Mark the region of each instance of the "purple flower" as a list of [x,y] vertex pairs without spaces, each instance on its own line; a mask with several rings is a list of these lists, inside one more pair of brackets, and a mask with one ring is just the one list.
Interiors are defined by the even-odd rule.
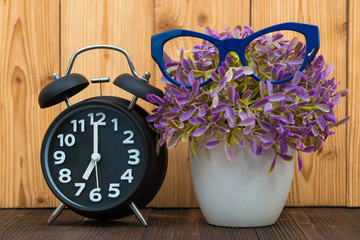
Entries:
[[236,71],[235,72],[233,75],[233,79],[236,79],[242,77],[242,76],[246,76],[244,69],[240,69]]
[[297,86],[299,83],[301,79],[302,75],[302,73],[298,71],[297,71],[294,76],[292,80],[292,84],[293,86]]
[[195,80],[192,85],[192,90],[195,97],[198,95],[199,87],[200,84],[198,80]]
[[280,93],[276,93],[272,95],[271,96],[270,101],[280,101],[285,99],[285,95],[283,93],[279,92]]
[[225,109],[226,113],[226,118],[230,119],[231,121],[235,121],[235,113],[234,109],[229,106],[228,105]]
[[261,108],[265,107],[265,106],[270,100],[268,97],[266,98],[262,98],[256,102],[250,107],[254,108]]
[[288,151],[288,147],[287,143],[283,138],[280,142],[280,146],[281,154],[286,154]]
[[164,119],[170,119],[174,118],[178,116],[178,112],[174,111],[170,111],[163,114],[163,116]]
[[215,114],[211,117],[211,121],[216,123],[217,122],[220,120],[221,116],[220,114]]
[[254,155],[257,151],[257,144],[255,140],[255,138],[252,143],[252,152]]
[[228,81],[229,80],[227,76],[225,76],[220,80],[219,85],[219,91],[223,89],[225,86],[225,85]]
[[300,154],[298,154],[298,167],[300,172],[302,171],[303,165],[301,157],[300,159]]
[[241,126],[248,126],[254,124],[255,124],[255,118],[251,117],[249,117],[245,119],[238,125]]
[[218,113],[219,113],[225,110],[227,106],[226,104],[219,104],[217,107],[211,108],[211,112],[215,114]]
[[[213,44],[206,41],[189,49],[179,49],[178,61],[166,60],[165,66],[173,79],[182,84],[192,85],[189,89],[183,85],[179,87],[172,84],[162,76],[161,81],[165,83],[164,97],[160,97],[153,94],[147,94],[148,101],[158,106],[146,118],[150,126],[160,133],[158,148],[167,142],[169,148],[175,147],[180,140],[190,136],[193,152],[195,139],[205,139],[204,146],[209,149],[217,147],[220,143],[224,143],[224,151],[229,160],[234,161],[234,145],[239,144],[241,148],[250,144],[253,154],[260,155],[264,149],[274,149],[275,155],[269,170],[270,174],[274,170],[277,156],[286,161],[290,161],[294,157],[287,154],[291,148],[301,152],[314,152],[322,149],[325,140],[334,133],[333,128],[350,121],[348,116],[338,121],[334,113],[334,108],[340,104],[343,97],[348,96],[348,89],[343,89],[337,92],[338,83],[334,77],[330,77],[334,68],[327,63],[322,55],[317,56],[302,71],[298,71],[304,60],[306,52],[306,45],[298,39],[288,39],[281,32],[270,35],[265,35],[252,42],[245,51],[245,55],[250,67],[242,66],[240,59],[234,54],[227,54],[224,61],[219,63],[219,52]],[[231,33],[230,27],[221,32],[206,28],[204,33],[219,39],[244,38],[255,32],[248,25],[243,28],[236,26]],[[270,81],[277,81],[282,80],[293,75],[292,80],[285,83],[273,85]],[[257,81],[251,77],[253,73],[266,81]],[[200,84],[210,78],[212,82],[200,88]],[[300,171],[304,168],[299,155],[298,166]]]
[[319,104],[315,105],[315,107],[325,112],[329,112],[331,108],[330,107],[328,104]]
[[220,141],[218,140],[212,140],[207,142],[203,145],[208,149],[212,149],[217,147],[220,143]]
[[206,126],[202,126],[198,128],[193,132],[193,136],[196,137],[198,137],[202,135],[208,130],[209,126],[210,125],[204,125]]
[[267,114],[271,112],[273,110],[272,105],[270,102],[266,104],[264,108],[264,113]]
[[269,169],[269,173],[270,175],[273,171],[275,167],[276,163],[277,154],[275,154],[275,156],[273,160]]
[[181,121],[185,121],[192,117],[196,110],[196,108],[192,108],[194,109],[191,109],[187,111],[180,115],[179,120]]
[[243,95],[243,99],[247,99],[251,97],[252,91],[253,90],[248,90],[244,92]]
[[222,66],[220,66],[218,70],[218,72],[221,78],[224,78],[226,74],[226,71],[224,67]]
[[279,137],[278,135],[277,141],[282,140],[289,135],[290,131],[290,128],[286,128],[284,131],[280,132]]
[[229,85],[226,89],[226,92],[227,96],[231,102],[231,103],[235,103],[236,99],[235,101],[235,89],[233,85]]
[[264,130],[268,132],[272,130],[273,128],[273,126],[269,123],[265,121],[261,120],[258,119],[257,121],[260,127]]
[[233,152],[231,148],[232,147],[227,144],[225,144],[225,152],[227,157],[230,161],[234,161],[234,157]]
[[146,120],[150,123],[155,121],[160,118],[160,116],[156,114],[151,114],[153,115],[148,115],[146,118]]
[[259,139],[265,144],[271,143],[272,144],[273,142],[272,138],[267,135],[263,134],[259,136]]

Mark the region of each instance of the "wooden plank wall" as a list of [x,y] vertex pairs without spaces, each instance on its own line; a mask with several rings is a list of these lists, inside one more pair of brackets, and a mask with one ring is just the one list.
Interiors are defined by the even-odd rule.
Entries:
[[350,116],[351,114],[351,122],[347,127],[347,140],[348,144],[347,159],[347,206],[360,206],[360,162],[359,158],[360,154],[360,148],[358,147],[360,144],[360,128],[357,126],[360,121],[359,105],[360,99],[359,101],[360,84],[358,80],[360,72],[358,56],[360,56],[360,32],[359,28],[360,24],[360,2],[356,0],[349,0],[348,27],[348,49],[347,53],[348,65],[347,71],[348,75],[347,81],[348,87],[352,93],[348,98],[347,111]]
[[[126,1],[108,0],[83,0],[75,1],[67,0],[47,1],[5,0],[0,2],[0,208],[9,207],[52,207],[58,204],[47,187],[41,173],[39,155],[42,138],[51,121],[65,108],[65,103],[42,111],[38,108],[37,98],[41,88],[51,81],[52,72],[65,73],[70,56],[79,48],[94,44],[110,44],[119,46],[129,51],[137,71],[140,75],[146,71],[152,72],[151,84],[163,88],[159,81],[160,73],[150,56],[150,38],[154,34],[175,28],[183,28],[202,32],[205,25],[220,31],[228,26],[250,25],[256,30],[275,24],[288,21],[294,21],[314,24],[320,26],[321,47],[320,52],[330,64],[336,66],[334,74],[341,83],[339,88],[350,88],[350,96],[336,110],[337,117],[341,118],[348,114],[352,117],[350,124],[336,129],[337,133],[326,142],[323,155],[302,154],[304,169],[301,173],[296,172],[287,204],[293,206],[360,206],[359,126],[360,116],[357,110],[359,84],[356,79],[359,74],[357,58],[360,54],[359,42],[360,4],[355,0],[211,0],[190,0],[186,1],[152,0]],[[169,167],[162,189],[150,205],[157,207],[193,207],[198,205],[191,183],[189,164],[187,144],[182,144],[170,152]],[[118,75],[129,71],[125,58],[120,54],[106,49],[83,54],[78,58],[72,71],[91,77],[107,76],[113,79]],[[87,90],[72,98],[71,102],[77,102],[85,98],[98,95],[98,86],[90,86]],[[104,94],[131,98],[109,83],[103,90]],[[151,105],[142,101],[141,105],[150,111]]]

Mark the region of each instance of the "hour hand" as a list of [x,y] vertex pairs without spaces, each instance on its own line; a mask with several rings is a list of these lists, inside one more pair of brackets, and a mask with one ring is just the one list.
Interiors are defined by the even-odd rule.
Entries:
[[100,160],[100,154],[98,153],[93,153],[91,157],[91,160],[87,168],[82,177],[84,180],[88,180],[88,179],[92,172],[95,167],[96,163],[96,162]]
[[89,177],[93,170],[95,166],[95,161],[93,160],[91,160],[90,163],[87,168],[82,177],[84,180],[88,180]]

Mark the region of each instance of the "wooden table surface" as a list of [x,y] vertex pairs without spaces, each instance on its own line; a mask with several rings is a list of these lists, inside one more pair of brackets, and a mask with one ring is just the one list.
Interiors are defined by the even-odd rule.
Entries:
[[84,218],[66,209],[61,214],[51,225],[47,225],[47,220],[53,209],[0,209],[0,240],[21,239],[95,239],[208,239],[340,239],[344,240],[353,239],[360,239],[360,208],[285,208],[276,224],[271,226],[254,228],[236,228],[218,227],[207,224],[199,209],[160,209],[149,208],[142,211],[148,223],[148,227],[143,227],[134,216],[112,221],[98,221]]

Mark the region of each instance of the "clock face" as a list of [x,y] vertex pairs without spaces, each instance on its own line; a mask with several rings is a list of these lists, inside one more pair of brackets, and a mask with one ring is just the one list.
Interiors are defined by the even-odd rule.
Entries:
[[127,206],[129,200],[143,182],[149,162],[149,148],[146,135],[143,130],[143,126],[129,112],[118,106],[98,100],[79,103],[67,109],[56,118],[49,128],[44,138],[41,155],[43,172],[48,185],[56,196],[67,205],[78,210],[93,212],[105,211],[125,204]]

